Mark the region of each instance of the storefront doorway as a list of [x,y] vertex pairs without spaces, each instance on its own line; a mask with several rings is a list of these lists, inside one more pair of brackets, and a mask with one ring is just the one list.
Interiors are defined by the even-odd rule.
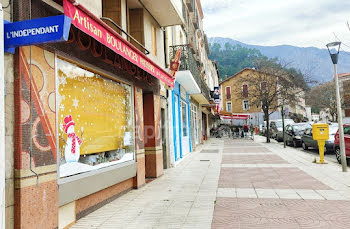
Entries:
[[190,146],[189,145],[189,134],[188,115],[188,105],[186,102],[182,101],[181,102],[181,125],[182,131],[181,129],[181,134],[182,140],[181,138],[182,148],[182,155],[187,155],[185,154],[189,153]]
[[179,127],[179,96],[177,95],[174,96],[175,100],[175,110],[174,114],[175,122],[175,129],[174,133],[175,139],[175,161],[178,161],[181,157],[180,141],[180,137],[179,132],[180,134]]
[[167,145],[166,128],[166,114],[165,109],[161,108],[161,123],[162,141],[163,159],[163,168],[166,169],[168,168],[168,160]]
[[202,113],[202,140],[207,140],[207,115],[204,113]]
[[198,139],[198,122],[197,111],[198,109],[196,105],[192,104],[191,105],[191,129],[195,145],[196,147],[199,144]]

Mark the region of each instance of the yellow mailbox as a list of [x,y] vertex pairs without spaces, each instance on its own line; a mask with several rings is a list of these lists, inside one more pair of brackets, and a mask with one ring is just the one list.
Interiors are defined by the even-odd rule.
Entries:
[[322,164],[325,163],[324,160],[324,153],[325,141],[329,139],[329,124],[317,123],[312,125],[313,139],[316,140],[317,140],[318,144],[320,159],[320,160],[318,163]]

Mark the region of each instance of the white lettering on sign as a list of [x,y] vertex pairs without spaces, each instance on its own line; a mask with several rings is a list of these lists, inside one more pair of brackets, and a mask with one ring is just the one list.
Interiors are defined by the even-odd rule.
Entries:
[[54,33],[58,32],[58,29],[59,25],[52,25],[54,26],[41,27],[37,28],[25,29],[15,31],[7,32],[6,33],[7,40],[8,39],[20,37],[26,37],[30,35],[34,35],[33,36],[37,35],[41,35],[50,33]]

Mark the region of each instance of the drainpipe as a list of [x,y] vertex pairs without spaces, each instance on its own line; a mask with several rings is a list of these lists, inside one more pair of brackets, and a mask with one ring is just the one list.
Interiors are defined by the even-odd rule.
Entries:
[[166,29],[164,29],[163,32],[163,40],[164,46],[163,44],[164,52],[164,57],[165,65],[166,69],[168,67],[167,62],[167,57],[168,59],[167,54],[167,50],[166,52],[167,48],[167,36]]
[[[0,228],[5,228],[5,88],[4,65],[4,39],[0,39],[0,203],[1,207],[0,212]],[[3,11],[2,4],[0,4],[0,33],[3,37],[4,32]]]

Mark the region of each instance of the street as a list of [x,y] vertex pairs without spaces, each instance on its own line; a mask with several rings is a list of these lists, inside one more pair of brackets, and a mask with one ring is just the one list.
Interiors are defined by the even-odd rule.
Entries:
[[[313,149],[303,150],[302,147],[299,147],[295,149],[297,149],[305,153],[312,155],[314,157],[319,158],[319,154],[318,149]],[[326,152],[324,156],[327,163],[328,162],[338,163],[335,156],[334,152]],[[275,143],[277,143],[283,146],[283,142],[278,142],[274,140],[271,140]],[[291,146],[287,146],[285,147],[289,147]],[[348,166],[349,168],[349,165]]]
[[342,173],[340,165],[332,162],[322,165],[312,163],[315,154],[288,147],[284,150],[282,145],[274,142],[267,144],[264,137],[256,136],[254,142],[249,139],[209,139],[206,143],[186,157],[183,161],[174,168],[166,170],[163,176],[147,184],[143,187],[129,192],[78,221],[72,228],[294,228],[349,228],[350,198],[350,174]]

